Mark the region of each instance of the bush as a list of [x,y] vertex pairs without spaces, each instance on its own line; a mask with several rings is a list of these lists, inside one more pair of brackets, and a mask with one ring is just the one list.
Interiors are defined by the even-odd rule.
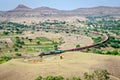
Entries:
[[84,74],[84,80],[94,80],[94,75],[92,74],[88,74],[87,72],[85,73]]
[[5,60],[0,60],[0,64],[2,64],[3,63],[7,61]]
[[[95,70],[94,72],[90,74],[86,72],[85,74],[84,72],[84,79],[83,80],[109,80],[109,72],[108,74],[107,70]],[[60,76],[48,76],[44,78],[41,76],[38,77],[34,80],[82,80],[80,77],[76,77],[68,78],[65,79],[64,77]]]
[[15,48],[14,51],[18,51],[18,48]]
[[97,48],[94,52],[94,53],[101,54],[102,54],[102,50],[99,50]]
[[12,57],[4,56],[0,57],[2,58],[2,60],[8,61],[12,59]]
[[69,80],[81,80],[81,78],[79,77],[74,77]]
[[54,46],[54,50],[58,50],[58,45],[56,43]]
[[109,80],[109,72],[108,74],[107,70],[95,70],[93,74],[94,74],[94,79],[97,80],[95,79],[100,80]]
[[80,48],[80,47],[79,43],[77,46],[76,44],[76,48]]
[[53,76],[47,76],[47,77],[43,79],[45,80],[55,80],[55,77]]
[[110,54],[114,55],[118,55],[119,54],[118,50],[114,50],[110,52],[112,53]]
[[55,78],[53,79],[58,80],[63,80],[65,79],[61,76],[55,76]]
[[14,54],[17,56],[22,56],[22,54],[18,53]]
[[84,79],[87,80],[109,80],[109,72],[108,74],[107,70],[95,70],[92,74],[84,73]]
[[5,31],[3,33],[4,35],[8,35],[10,33]]
[[42,80],[42,76],[40,76],[35,79],[36,80]]
[[113,43],[112,42],[111,47],[116,48],[120,48],[120,47],[118,43]]

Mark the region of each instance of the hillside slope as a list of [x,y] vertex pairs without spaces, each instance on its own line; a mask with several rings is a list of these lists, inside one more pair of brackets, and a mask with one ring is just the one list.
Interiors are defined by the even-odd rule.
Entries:
[[101,55],[95,54],[86,53],[78,52],[69,52],[61,54],[63,57],[63,59],[60,59],[59,57],[60,55],[53,56],[53,55],[48,56],[44,57],[42,62],[36,63],[32,63],[24,62],[23,60],[19,59],[15,59],[8,62],[0,65],[0,80],[33,80],[40,75],[42,76],[51,75],[61,75],[65,77],[82,76],[84,72],[90,72],[96,69],[105,69],[109,71],[107,72],[110,72],[114,79],[112,80],[117,80],[117,78],[120,78],[120,57],[118,56]]

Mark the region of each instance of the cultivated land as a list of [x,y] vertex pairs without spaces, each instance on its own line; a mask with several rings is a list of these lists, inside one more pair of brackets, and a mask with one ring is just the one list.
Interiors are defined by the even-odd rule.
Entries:
[[24,61],[24,59],[14,59],[9,61],[5,63],[0,65],[0,80],[34,80],[37,76],[42,75],[40,76],[55,75],[61,75],[65,77],[69,77],[80,76],[82,77],[84,72],[90,72],[97,69],[104,69],[108,70],[111,74],[112,78],[112,80],[120,80],[117,78],[120,78],[120,58],[117,56],[101,55],[89,53],[89,54],[84,53],[80,52],[69,52],[61,54],[63,57],[63,59],[60,59],[60,55],[52,56],[53,55],[44,57],[43,58],[42,62],[34,63],[29,63]]

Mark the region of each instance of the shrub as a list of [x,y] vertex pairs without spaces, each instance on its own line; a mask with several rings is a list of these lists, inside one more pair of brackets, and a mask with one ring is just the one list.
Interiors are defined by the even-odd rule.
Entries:
[[113,43],[112,42],[111,47],[116,48],[120,48],[120,47],[118,43]]
[[84,79],[87,80],[109,80],[109,72],[108,74],[107,70],[95,70],[92,74],[84,73]]
[[[90,74],[86,72],[85,74],[84,72],[84,79],[83,80],[109,80],[109,72],[108,74],[107,70],[95,70],[94,72]],[[38,77],[34,80],[82,80],[80,77],[76,77],[68,78],[65,79],[64,77],[60,76],[48,76],[44,78],[41,76]]]
[[35,79],[36,80],[42,80],[42,76],[40,76]]
[[91,75],[86,72],[85,74],[84,72],[84,80],[94,80],[94,75],[93,74]]
[[76,48],[80,48],[80,47],[79,43],[77,46],[76,44]]
[[56,43],[54,46],[54,50],[58,50],[58,45]]
[[17,56],[22,56],[22,54],[18,53],[14,54]]
[[81,80],[81,78],[79,77],[74,77],[69,80]]
[[15,48],[14,51],[18,51],[18,48]]
[[12,59],[12,57],[4,56],[0,57],[2,58],[2,60],[8,61]]
[[63,80],[65,79],[61,76],[55,76],[55,78],[53,79],[58,80]]
[[45,80],[54,80],[56,79],[52,76],[48,76],[43,79]]
[[120,53],[116,50],[114,50],[110,52],[112,53],[110,54],[114,55],[118,55]]
[[94,74],[94,79],[97,80],[95,79],[100,80],[109,80],[109,72],[108,74],[107,70],[95,70],[93,74]]

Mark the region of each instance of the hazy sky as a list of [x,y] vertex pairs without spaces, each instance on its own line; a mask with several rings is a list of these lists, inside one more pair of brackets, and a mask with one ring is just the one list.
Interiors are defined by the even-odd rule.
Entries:
[[0,0],[0,10],[4,10],[4,11],[8,10],[13,9],[19,4],[23,4],[29,7],[34,8],[38,7],[45,6],[58,9],[63,10],[69,10],[79,8],[88,7],[103,6],[120,6],[120,0]]

